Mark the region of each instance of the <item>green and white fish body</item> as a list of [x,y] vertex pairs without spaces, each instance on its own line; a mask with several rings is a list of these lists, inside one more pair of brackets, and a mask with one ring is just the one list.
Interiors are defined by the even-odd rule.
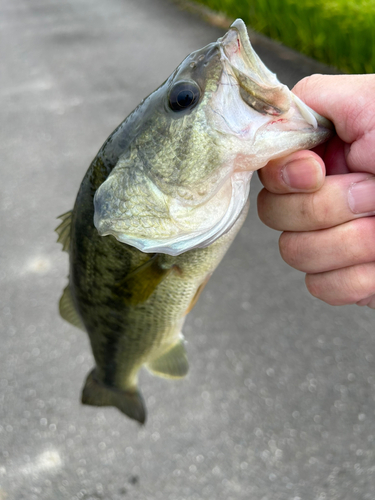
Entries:
[[86,331],[90,339],[96,366],[88,376],[82,394],[82,403],[97,406],[114,406],[130,417],[144,423],[147,413],[136,382],[139,370],[143,365],[157,375],[175,378],[183,377],[189,369],[181,331],[186,314],[191,310],[204,286],[226,252],[246,217],[251,175],[270,160],[300,149],[310,148],[326,140],[333,133],[331,124],[304,104],[265,67],[252,48],[243,22],[237,19],[223,38],[187,56],[165,83],[143,101],[107,139],[90,166],[81,184],[73,210],[61,216],[62,222],[57,229],[60,241],[71,257],[69,282],[60,301],[60,312],[63,318]]

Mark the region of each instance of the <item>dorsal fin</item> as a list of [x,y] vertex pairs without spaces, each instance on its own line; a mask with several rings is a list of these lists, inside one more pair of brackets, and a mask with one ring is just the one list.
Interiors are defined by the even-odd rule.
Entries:
[[72,210],[71,210],[59,216],[58,219],[61,219],[62,221],[59,226],[55,230],[58,235],[57,241],[63,245],[63,251],[69,252],[70,240],[70,235],[72,215]]
[[62,318],[74,326],[83,330],[86,331],[82,321],[78,314],[74,305],[69,285],[65,289],[59,303],[59,311]]

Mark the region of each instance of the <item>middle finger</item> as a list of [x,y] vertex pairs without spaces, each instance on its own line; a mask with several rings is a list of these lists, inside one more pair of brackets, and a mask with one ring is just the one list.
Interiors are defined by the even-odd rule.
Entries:
[[360,264],[375,262],[375,222],[375,217],[365,217],[342,224],[332,228],[307,232],[283,232],[279,241],[280,252],[284,260],[291,266],[305,273],[321,273]]

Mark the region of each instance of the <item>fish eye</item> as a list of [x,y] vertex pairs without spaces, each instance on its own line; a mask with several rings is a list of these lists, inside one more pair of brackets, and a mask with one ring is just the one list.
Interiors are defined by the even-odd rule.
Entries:
[[196,104],[199,99],[200,95],[200,90],[197,84],[191,81],[187,82],[179,82],[174,85],[171,89],[169,95],[169,104],[170,108],[174,111],[182,111],[192,107]]

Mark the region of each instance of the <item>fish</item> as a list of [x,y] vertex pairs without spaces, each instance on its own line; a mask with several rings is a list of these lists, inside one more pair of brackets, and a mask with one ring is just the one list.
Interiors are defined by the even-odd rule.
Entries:
[[68,283],[59,302],[60,316],[71,324],[88,333],[96,366],[88,375],[82,391],[81,402],[86,405],[115,407],[132,419],[144,424],[146,417],[145,404],[138,386],[138,373],[143,366],[156,376],[178,379],[186,375],[189,367],[182,330],[184,321],[245,220],[249,204],[250,179],[253,173],[271,160],[300,149],[311,148],[325,141],[334,131],[331,123],[311,109],[289,90],[263,63],[252,48],[244,22],[238,18],[223,37],[186,57],[166,81],[140,103],[106,140],[91,164],[81,183],[73,209],[60,216],[61,222],[57,230],[58,240],[69,254],[70,270]]

